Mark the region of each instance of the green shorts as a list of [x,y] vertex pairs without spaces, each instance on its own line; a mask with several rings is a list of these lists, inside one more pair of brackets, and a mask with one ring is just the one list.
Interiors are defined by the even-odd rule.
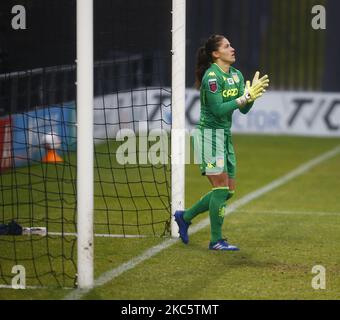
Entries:
[[236,172],[236,159],[230,132],[222,129],[215,129],[201,128],[195,130],[192,136],[195,158],[195,163],[199,164],[202,175],[217,175],[226,172],[230,178],[235,178]]

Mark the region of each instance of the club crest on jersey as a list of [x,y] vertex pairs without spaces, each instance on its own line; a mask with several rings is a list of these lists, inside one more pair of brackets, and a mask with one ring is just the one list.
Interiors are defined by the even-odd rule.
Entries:
[[216,92],[218,88],[217,81],[216,79],[210,79],[208,80],[209,90],[213,93],[215,93]]
[[233,73],[232,75],[233,79],[237,84],[240,80],[237,73]]

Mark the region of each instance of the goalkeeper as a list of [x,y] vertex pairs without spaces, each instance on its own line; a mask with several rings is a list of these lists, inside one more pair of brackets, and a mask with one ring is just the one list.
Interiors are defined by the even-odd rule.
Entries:
[[232,116],[234,111],[237,110],[246,115],[252,107],[256,99],[264,93],[269,84],[268,76],[259,77],[259,72],[255,73],[252,83],[248,80],[245,85],[242,73],[238,70],[231,66],[235,61],[235,50],[224,36],[218,35],[212,35],[198,51],[196,69],[196,87],[200,89],[200,120],[193,138],[196,157],[200,160],[201,174],[207,176],[213,189],[202,197],[198,202],[188,209],[175,211],[175,220],[178,224],[180,237],[185,244],[189,242],[188,229],[191,221],[199,214],[209,210],[211,233],[209,249],[218,250],[235,251],[240,249],[228,243],[222,236],[222,229],[226,202],[233,196],[235,189],[236,160],[231,136]]

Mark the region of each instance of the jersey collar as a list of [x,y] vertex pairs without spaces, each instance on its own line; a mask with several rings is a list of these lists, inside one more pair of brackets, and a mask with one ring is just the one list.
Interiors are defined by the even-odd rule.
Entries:
[[213,64],[214,66],[224,74],[228,75],[229,76],[230,76],[231,66],[229,68],[229,72],[225,72],[218,64],[214,63]]

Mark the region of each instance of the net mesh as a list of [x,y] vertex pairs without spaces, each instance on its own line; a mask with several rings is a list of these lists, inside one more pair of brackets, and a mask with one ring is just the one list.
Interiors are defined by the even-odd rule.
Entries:
[[[1,66],[0,85],[0,170],[0,286],[10,286],[14,275],[12,269],[14,265],[23,265],[26,270],[26,285],[73,287],[76,283],[76,234],[77,230],[76,195],[76,104],[75,27],[76,1],[32,1],[23,4],[32,12],[32,26],[26,30],[26,40],[9,28],[3,34],[7,44],[7,58]],[[122,1],[104,0],[94,2],[94,151],[94,229],[97,236],[160,236],[169,234],[170,210],[170,162],[167,133],[171,126],[171,95],[170,91],[171,1],[149,1],[143,4],[137,1]],[[16,230],[13,220],[24,228],[24,235],[12,235]],[[135,147],[127,150],[130,141],[136,141]],[[27,47],[18,53],[22,40]],[[60,16],[64,24],[60,28]],[[128,156],[131,161],[125,163]]]

